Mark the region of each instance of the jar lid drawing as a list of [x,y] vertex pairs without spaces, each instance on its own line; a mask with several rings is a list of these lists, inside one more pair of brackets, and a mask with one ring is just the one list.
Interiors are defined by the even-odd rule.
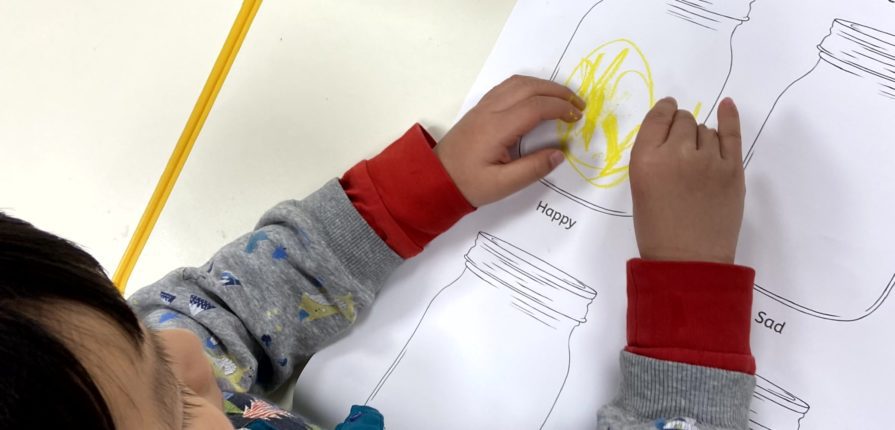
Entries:
[[756,384],[750,408],[750,430],[799,430],[800,422],[811,408],[806,402],[761,376],[756,375]]
[[684,6],[689,6],[724,17],[740,21],[748,21],[750,18],[751,5],[755,0],[742,0],[738,1],[722,0],[672,0],[670,4],[678,3]]
[[514,292],[515,299],[540,310],[558,314],[582,323],[586,321],[587,308],[596,296],[597,292],[576,279],[522,250],[485,232],[479,234],[474,247],[466,254],[467,267],[480,278],[493,285],[506,287]]
[[881,79],[893,92],[889,94],[895,97],[895,35],[842,19],[836,19],[833,24],[830,35],[826,37],[818,48],[822,59],[851,73],[861,73],[868,77]]

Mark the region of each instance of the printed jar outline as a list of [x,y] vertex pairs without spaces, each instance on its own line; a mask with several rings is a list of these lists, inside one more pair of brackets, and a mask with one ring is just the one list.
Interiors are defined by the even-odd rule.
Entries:
[[[584,207],[612,216],[630,217],[632,213],[627,173],[630,151],[643,117],[660,96],[677,95],[681,108],[692,110],[701,123],[714,109],[731,73],[733,54],[732,40],[738,27],[748,20],[753,0],[718,2],[695,2],[684,0],[599,0],[587,11],[577,25],[549,79],[567,85],[588,102],[583,119],[571,126],[555,120],[540,126],[520,141],[519,156],[559,143],[568,161],[541,180],[544,185]],[[691,56],[713,61],[654,64],[655,58],[663,58],[664,52],[682,47]],[[649,28],[643,28],[639,23],[649,23]]]
[[[740,262],[758,268],[754,288],[764,295],[804,314],[833,321],[857,321],[873,313],[885,302],[895,285],[895,254],[878,236],[893,229],[885,211],[874,208],[877,201],[895,198],[895,178],[882,177],[889,169],[880,163],[895,159],[895,154],[888,146],[854,140],[850,134],[855,130],[874,130],[879,142],[895,142],[895,132],[889,127],[879,127],[895,118],[895,35],[845,20],[835,19],[828,34],[818,46],[819,57],[815,65],[781,92],[744,159],[748,189],[743,234],[750,240],[741,242]],[[862,171],[878,171],[879,175],[869,184],[866,176],[854,174],[859,165]],[[781,168],[790,171],[785,181],[774,178]]]
[[799,430],[801,421],[811,408],[805,401],[761,376],[755,374],[756,384],[749,410],[749,430]]
[[[390,417],[391,425],[434,428],[462,428],[466,416],[478,417],[475,424],[488,427],[487,419],[495,420],[491,428],[540,428],[547,422],[568,378],[571,364],[571,339],[576,327],[586,322],[589,307],[598,293],[585,284],[543,260],[488,233],[480,232],[474,244],[465,255],[465,266],[461,275],[438,292],[430,301],[404,346],[372,391],[366,402]],[[414,398],[414,407],[407,408],[407,398]],[[512,404],[512,413],[499,413]],[[525,405],[524,411],[519,411],[519,404]]]

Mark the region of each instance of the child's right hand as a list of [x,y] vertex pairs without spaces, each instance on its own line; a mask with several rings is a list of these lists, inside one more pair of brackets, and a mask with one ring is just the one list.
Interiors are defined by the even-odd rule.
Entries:
[[630,181],[633,197],[635,233],[641,257],[648,260],[701,261],[733,263],[743,216],[745,188],[739,115],[732,99],[724,99],[718,106],[718,131],[697,124],[692,114],[678,108],[675,99],[668,98],[659,101],[646,116],[632,151],[630,167]]
[[456,124],[438,144],[435,149],[437,156],[460,191],[472,206],[477,207],[502,199],[545,176],[564,160],[564,154],[558,149],[549,148],[525,156],[513,161],[509,151],[521,138],[543,121],[560,120],[571,123],[580,120],[586,103],[566,87],[551,81],[525,76],[513,76],[491,90]]

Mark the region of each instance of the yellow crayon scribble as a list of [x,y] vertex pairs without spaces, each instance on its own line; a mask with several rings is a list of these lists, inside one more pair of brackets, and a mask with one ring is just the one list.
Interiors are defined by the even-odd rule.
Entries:
[[628,176],[628,153],[639,130],[639,126],[622,132],[619,122],[618,106],[631,94],[622,92],[621,82],[632,76],[635,83],[639,81],[644,91],[647,105],[654,105],[654,84],[651,70],[644,54],[634,42],[626,39],[619,39],[599,46],[580,61],[566,82],[567,87],[575,82],[581,82],[576,94],[588,103],[582,120],[579,124],[559,124],[560,143],[570,165],[589,183],[600,188],[609,188],[624,182]]
[[703,106],[702,102],[698,102],[696,106],[693,110],[692,112],[694,117],[698,119],[700,116],[701,110]]
[[[558,129],[561,147],[569,163],[582,178],[595,187],[608,188],[614,187],[628,180],[629,156],[640,127],[639,122],[647,110],[655,104],[655,84],[649,62],[641,49],[632,40],[618,39],[599,46],[581,60],[565,83],[566,87],[581,83],[576,92],[587,104],[582,121],[572,124],[559,122]],[[694,110],[694,116],[698,117],[703,104],[699,102]],[[632,115],[636,116],[636,125],[625,128],[624,123],[631,124]],[[624,121],[620,120],[623,104],[625,113]]]

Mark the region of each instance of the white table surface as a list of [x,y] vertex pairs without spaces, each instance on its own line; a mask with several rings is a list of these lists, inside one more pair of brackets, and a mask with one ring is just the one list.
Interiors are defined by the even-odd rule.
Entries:
[[239,0],[160,0],[149,2],[110,0],[0,0],[0,183],[0,210],[81,244],[112,274],[126,247],[239,8]]

